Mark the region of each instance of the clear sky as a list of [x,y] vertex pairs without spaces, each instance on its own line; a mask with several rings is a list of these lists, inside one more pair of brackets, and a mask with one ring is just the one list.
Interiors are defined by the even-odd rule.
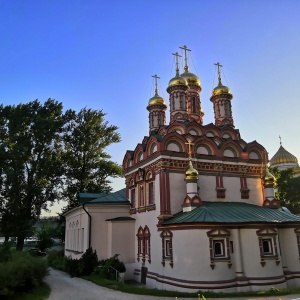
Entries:
[[[49,98],[55,99],[63,103],[64,107],[79,110],[84,107],[103,110],[107,114],[106,121],[119,127],[122,142],[107,149],[115,162],[122,163],[126,150],[133,150],[149,131],[147,106],[149,98],[153,96],[152,74],[160,75],[160,94],[168,102],[167,84],[175,74],[172,53],[180,50],[179,46],[187,45],[191,50],[190,70],[200,77],[202,87],[201,100],[205,114],[204,125],[214,121],[212,104],[209,100],[212,88],[217,84],[214,63],[221,62],[226,78],[222,82],[229,86],[233,95],[232,106],[235,128],[239,129],[242,137],[247,143],[256,140],[266,148],[270,159],[279,148],[279,134],[285,148],[300,159],[300,128],[299,124],[300,102],[299,88],[300,74],[300,0],[288,0],[230,0],[209,1],[199,0],[150,0],[112,0],[108,1],[90,0],[0,0],[0,102],[6,105],[22,103],[37,99],[43,102]],[[113,183],[115,190],[124,187],[124,178]],[[51,209],[51,215],[60,210],[56,206]],[[167,110],[167,123],[170,114]]]

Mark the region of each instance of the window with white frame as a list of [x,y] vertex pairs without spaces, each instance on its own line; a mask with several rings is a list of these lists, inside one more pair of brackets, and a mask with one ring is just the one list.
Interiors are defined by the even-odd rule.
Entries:
[[261,265],[264,266],[268,260],[275,260],[277,266],[280,262],[279,258],[278,251],[277,239],[278,233],[275,228],[271,228],[267,227],[256,231],[258,237]]
[[229,239],[231,235],[229,230],[218,228],[219,229],[214,229],[207,232],[207,235],[209,239],[209,243],[210,259],[211,263],[210,265],[213,270],[215,268],[215,264],[219,261],[223,261],[227,262],[229,269],[232,266],[230,252],[230,243]]
[[172,268],[173,266],[173,243],[172,245],[173,233],[169,230],[164,230],[160,235],[162,239],[162,265],[165,266],[166,262],[169,262],[169,264]]

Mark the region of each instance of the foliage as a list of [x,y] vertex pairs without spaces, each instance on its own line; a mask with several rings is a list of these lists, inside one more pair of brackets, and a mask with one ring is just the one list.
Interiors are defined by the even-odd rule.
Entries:
[[64,256],[63,251],[49,251],[47,259],[48,265],[56,269],[64,271],[68,273],[73,277],[78,276],[90,275],[98,265],[98,259],[96,251],[89,247],[80,259],[74,259]]
[[300,177],[295,177],[295,169],[290,168],[285,170],[278,170],[278,168],[271,168],[270,171],[276,178],[277,186],[276,198],[280,201],[281,205],[287,207],[291,212],[296,214],[300,213]]
[[[59,188],[60,178],[62,174],[62,167],[60,155],[62,148],[59,142],[62,131],[64,120],[62,113],[62,104],[50,99],[43,104],[37,100],[24,104],[20,104],[16,106],[6,106],[0,105],[0,155],[1,159],[0,164],[1,176],[0,180],[1,188],[0,190],[1,208],[2,213],[7,221],[2,228],[9,231],[10,236],[17,236],[17,250],[22,250],[25,237],[30,235],[33,225],[40,214],[42,209],[46,207],[48,201],[52,202],[59,197]],[[10,230],[8,224],[12,226]]]
[[69,121],[65,128],[64,141],[65,150],[64,154],[65,168],[65,183],[64,196],[68,203],[68,209],[78,205],[77,192],[108,193],[113,189],[109,186],[110,182],[107,177],[115,177],[121,175],[121,166],[109,160],[111,157],[103,150],[107,147],[112,144],[120,141],[120,137],[117,131],[117,127],[112,125],[108,125],[108,122],[104,120],[105,112],[84,108],[77,114],[74,110],[69,110],[65,113]]
[[[50,287],[45,283],[42,283],[41,285],[37,287],[32,290],[20,293],[18,293],[12,297],[9,297],[9,300],[43,300],[48,299],[49,296],[51,291]],[[3,298],[6,299],[8,300],[8,298]]]
[[5,242],[1,245],[0,246],[0,263],[5,262],[7,262],[11,260],[11,252],[10,250],[11,246],[11,242]]
[[43,251],[48,248],[50,248],[53,244],[53,239],[55,235],[55,229],[54,227],[50,225],[50,223],[43,222],[40,227],[36,230],[35,234],[38,240],[37,245],[38,243],[38,248],[42,251]]
[[44,260],[30,256],[28,253],[16,252],[12,254],[11,261],[0,263],[0,295],[10,297],[17,293],[31,290],[41,285],[45,276],[47,275],[47,266],[45,260]]
[[99,264],[97,255],[96,250],[93,251],[92,247],[91,247],[86,250],[86,251],[82,256],[79,261],[79,272],[80,276],[90,275],[98,265]]
[[95,270],[94,274],[107,279],[111,279],[112,280],[116,278],[116,271],[120,272],[121,273],[126,271],[126,268],[123,262],[121,262],[118,258],[119,254],[115,254],[114,256],[110,258],[105,260],[101,260],[99,263],[99,267]]
[[[111,191],[109,176],[114,177],[121,175],[121,167],[110,160],[110,156],[105,152],[105,148],[113,143],[121,141],[117,131],[117,127],[109,124],[104,118],[105,114],[101,111],[84,108],[78,114],[73,110],[67,110],[64,114],[62,103],[49,99],[43,105],[37,100],[14,106],[10,105],[6,106],[0,104],[0,210],[1,220],[0,226],[6,240],[13,236],[17,237],[17,250],[23,250],[25,237],[32,236],[33,226],[40,215],[42,209],[47,209],[47,205],[59,200],[68,200],[69,208],[79,205],[76,196],[78,192],[89,192],[106,193]],[[61,236],[63,230],[61,225]]]

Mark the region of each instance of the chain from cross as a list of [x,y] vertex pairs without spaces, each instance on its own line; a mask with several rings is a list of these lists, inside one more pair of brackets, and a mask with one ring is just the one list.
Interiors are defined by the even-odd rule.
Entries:
[[184,50],[185,62],[185,66],[189,65],[187,63],[187,51],[191,51],[190,48],[189,50],[185,44],[183,47],[179,47],[179,48]]

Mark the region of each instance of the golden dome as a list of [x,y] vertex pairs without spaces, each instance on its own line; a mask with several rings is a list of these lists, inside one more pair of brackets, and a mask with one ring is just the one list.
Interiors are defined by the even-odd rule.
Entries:
[[270,162],[270,166],[271,166],[288,163],[293,163],[298,164],[298,160],[295,156],[290,153],[281,145],[279,149],[271,159]]
[[196,180],[198,179],[198,171],[195,169],[194,168],[191,161],[189,161],[189,166],[186,172],[185,173],[185,179],[189,179]]
[[200,87],[201,85],[199,77],[192,73],[188,71],[188,67],[186,65],[185,68],[185,72],[180,75],[182,77],[186,79],[188,83],[188,85],[195,85]]
[[265,185],[275,185],[276,182],[276,178],[271,174],[268,168],[266,168],[266,174],[264,179],[265,183]]
[[220,79],[219,80],[218,86],[214,88],[212,92],[212,96],[223,94],[229,94],[231,95],[230,89],[226,86],[223,85]]
[[186,79],[178,75],[176,76],[169,81],[169,85],[168,87],[176,86],[177,85],[181,85],[188,86],[188,83]]
[[166,106],[165,100],[156,93],[153,97],[149,100],[148,105],[149,106],[161,105]]

